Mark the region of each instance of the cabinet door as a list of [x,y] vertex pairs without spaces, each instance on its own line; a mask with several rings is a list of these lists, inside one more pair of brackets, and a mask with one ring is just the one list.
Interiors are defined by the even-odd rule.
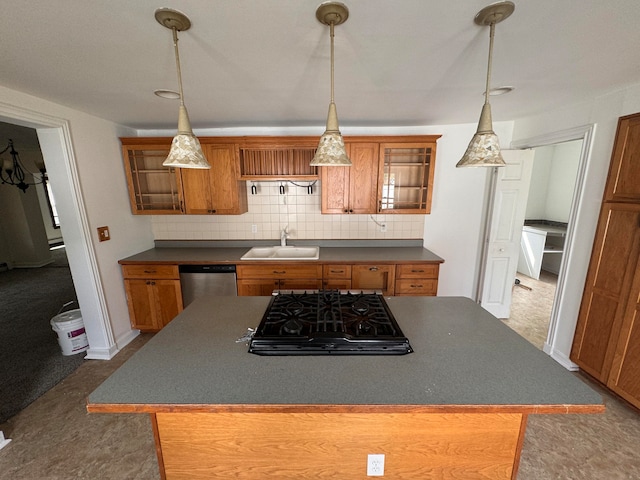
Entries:
[[155,312],[155,323],[158,330],[164,327],[180,313],[183,309],[180,281],[178,280],[155,279],[151,281],[151,287],[153,291],[154,306]]
[[238,181],[237,168],[237,147],[232,144],[212,144],[203,146],[204,153],[211,166],[210,170],[194,169],[182,169],[182,181],[186,214],[239,214],[247,212],[247,200],[245,182]]
[[616,143],[613,151],[607,186],[605,192],[605,201],[640,203],[640,162],[638,158],[640,150],[640,113],[620,118],[616,138]]
[[381,172],[379,198],[380,196],[380,212],[389,213],[430,213],[433,185],[435,153],[436,143],[384,143],[380,145],[380,156]]
[[238,171],[238,149],[236,145],[228,144],[214,144],[205,146],[205,154],[212,166],[209,172],[211,190],[210,194],[212,213],[221,214],[239,214],[247,212],[247,201],[246,182],[238,180],[239,176]]
[[350,168],[349,199],[349,213],[364,214],[377,213],[377,200],[379,169],[378,158],[378,143],[353,143],[349,145],[349,154],[352,164]]
[[637,261],[640,248],[640,205],[626,204],[611,204],[605,203],[601,212],[577,324],[571,355],[571,359],[588,373],[606,384],[610,372],[612,360],[629,294],[629,288],[635,273],[634,269]]
[[122,149],[131,207],[133,214],[182,214],[182,190],[179,171],[174,168],[164,167],[162,164],[169,153],[170,143],[169,139],[164,143],[148,144],[131,144],[125,139],[121,139],[123,145]]
[[159,328],[156,322],[153,292],[150,285],[150,280],[142,279],[124,279],[125,287],[129,312],[131,326],[142,331],[155,331]]
[[320,167],[322,213],[352,213],[359,214],[376,213],[377,209],[378,171],[378,143],[352,143],[345,145],[352,165],[348,167]]
[[279,283],[277,279],[238,279],[237,284],[238,296],[270,296],[273,292],[278,290]]
[[352,265],[352,288],[364,290],[381,290],[384,295],[394,295],[395,271],[395,265]]
[[608,384],[610,388],[635,406],[640,408],[640,258],[635,267],[635,276],[627,304],[619,338],[614,357],[611,373]]
[[188,214],[210,214],[212,209],[211,195],[210,176],[209,170],[199,169],[184,169],[181,173],[182,177],[183,191],[185,206],[185,212]]
[[319,167],[321,183],[321,212],[324,214],[336,214],[349,213],[349,194],[350,190],[349,181],[349,175],[351,167],[334,166],[330,167]]

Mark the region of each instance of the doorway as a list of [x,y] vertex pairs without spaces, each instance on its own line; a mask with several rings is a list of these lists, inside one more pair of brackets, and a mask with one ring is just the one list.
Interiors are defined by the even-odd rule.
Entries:
[[[572,369],[571,362],[557,354],[555,345],[558,326],[562,320],[559,313],[565,306],[567,287],[566,276],[569,263],[572,257],[571,252],[575,242],[574,232],[580,210],[585,179],[585,173],[590,154],[593,135],[595,127],[590,125],[580,127],[511,143],[513,148],[531,148],[536,150],[536,159],[540,148],[541,154],[566,153],[572,160],[555,165],[559,168],[560,175],[570,175],[572,182],[565,180],[559,182],[557,178],[550,180],[565,186],[553,185],[554,197],[544,198],[544,203],[555,201],[562,204],[556,208],[552,205],[545,215],[558,215],[561,210],[565,216],[569,204],[565,235],[561,238],[562,253],[543,255],[543,262],[540,269],[542,281],[546,283],[548,300],[546,306],[536,305],[537,300],[535,294],[529,297],[534,299],[528,302],[529,308],[536,309],[538,313],[545,311],[541,318],[548,319],[548,326],[537,327],[543,332],[539,335],[545,338],[541,349],[567,368]],[[539,202],[537,211],[533,206],[527,213],[539,211],[542,200],[537,187],[532,185],[532,195],[540,197],[531,202]],[[516,285],[514,280],[514,293],[519,294],[529,291]],[[519,272],[516,278],[525,286],[529,286],[526,279]],[[541,290],[545,285],[536,285],[537,290]],[[574,184],[572,190],[567,187],[568,183]],[[552,147],[545,152],[542,147]],[[528,220],[545,220],[536,218]],[[529,283],[537,281],[533,279]]]

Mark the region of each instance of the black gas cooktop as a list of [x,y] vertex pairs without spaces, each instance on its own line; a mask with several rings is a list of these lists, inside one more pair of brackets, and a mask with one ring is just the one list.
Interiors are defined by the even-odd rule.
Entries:
[[381,294],[342,292],[335,290],[329,290],[312,293],[280,293],[273,296],[259,326],[250,341],[249,352],[260,355],[403,355],[413,351]]

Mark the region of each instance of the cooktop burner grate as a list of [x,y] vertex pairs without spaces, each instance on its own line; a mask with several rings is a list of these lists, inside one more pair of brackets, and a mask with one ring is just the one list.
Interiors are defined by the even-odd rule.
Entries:
[[364,293],[341,293],[336,290],[327,290],[314,293],[289,293],[274,295],[250,343],[249,352],[262,355],[375,354],[397,355],[410,353],[412,349],[385,301],[383,295]]

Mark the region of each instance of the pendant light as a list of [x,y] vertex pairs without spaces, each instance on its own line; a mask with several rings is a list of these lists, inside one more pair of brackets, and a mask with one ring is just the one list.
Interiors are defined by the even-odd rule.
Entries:
[[169,8],[160,8],[155,11],[155,19],[163,26],[172,30],[178,80],[180,105],[179,110],[178,131],[172,142],[171,148],[167,159],[163,162],[163,166],[183,168],[206,169],[211,168],[204,155],[199,141],[193,133],[184,101],[178,45],[178,31],[187,31],[191,26],[191,22],[183,13]]
[[484,7],[474,18],[476,24],[484,26],[490,26],[490,42],[484,104],[481,113],[477,130],[461,160],[457,163],[456,167],[469,167],[484,166],[493,167],[506,165],[500,152],[499,140],[492,127],[491,107],[489,103],[492,56],[495,25],[510,16],[516,7],[512,1],[504,1]]
[[339,130],[336,106],[334,102],[334,26],[342,24],[347,20],[349,13],[348,9],[344,4],[336,2],[327,2],[320,5],[316,11],[316,18],[322,23],[330,27],[331,52],[331,96],[325,132],[321,137],[314,157],[310,164],[312,166],[351,166],[351,162],[348,157],[346,151],[343,138]]

